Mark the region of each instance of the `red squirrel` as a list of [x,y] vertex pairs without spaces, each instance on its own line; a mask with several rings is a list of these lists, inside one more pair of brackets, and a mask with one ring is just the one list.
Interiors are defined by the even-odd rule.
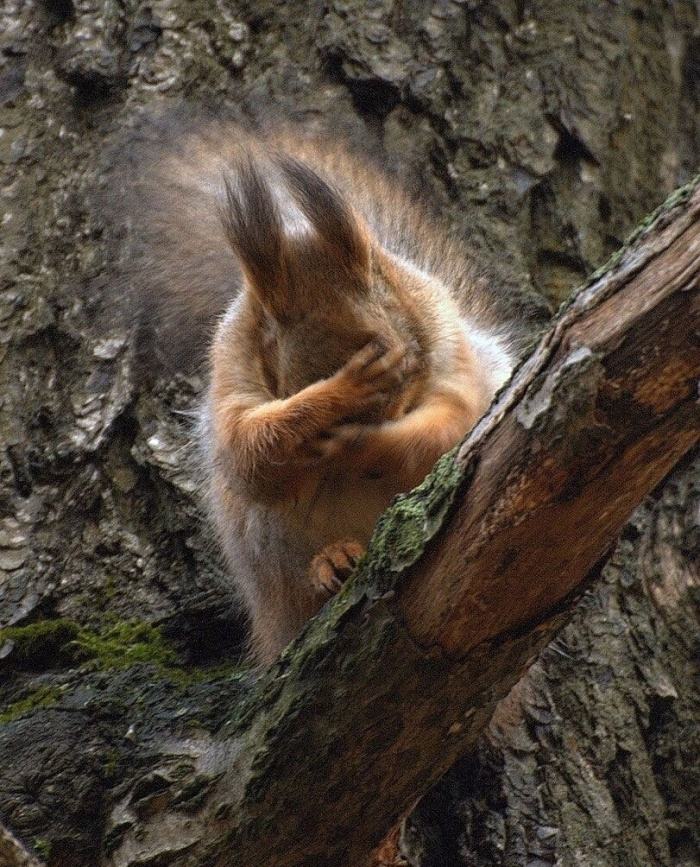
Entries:
[[208,121],[159,143],[157,156],[137,164],[127,177],[135,251],[129,277],[144,317],[162,347],[206,360],[208,387],[198,427],[209,514],[250,623],[252,654],[263,664],[269,664],[316,611],[341,586],[364,551],[377,518],[395,495],[419,484],[439,456],[459,442],[474,425],[510,375],[516,357],[517,327],[504,317],[493,288],[477,272],[445,229],[396,183],[366,159],[327,139],[314,138],[290,127],[259,136],[232,122]]

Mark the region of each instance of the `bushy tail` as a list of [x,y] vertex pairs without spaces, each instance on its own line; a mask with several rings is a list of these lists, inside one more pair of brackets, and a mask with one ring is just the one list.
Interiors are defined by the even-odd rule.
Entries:
[[[223,126],[175,116],[146,119],[114,148],[106,186],[98,197],[98,206],[108,226],[108,233],[115,245],[116,277],[111,281],[107,306],[110,312],[138,330],[140,346],[150,359],[157,357],[166,368],[188,372],[198,369],[204,361],[215,323],[239,290],[241,276],[237,261],[225,235],[220,211],[226,196],[222,158]],[[238,144],[228,140],[228,150]],[[230,140],[232,125],[226,129]]]

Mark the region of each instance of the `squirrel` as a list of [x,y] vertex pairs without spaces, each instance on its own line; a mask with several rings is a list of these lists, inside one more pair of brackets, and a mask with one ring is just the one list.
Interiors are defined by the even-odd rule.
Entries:
[[180,364],[204,359],[209,382],[197,425],[208,512],[250,623],[252,655],[263,665],[271,663],[305,623],[342,585],[365,550],[376,520],[395,495],[419,484],[441,454],[459,442],[483,414],[517,362],[521,325],[509,320],[495,290],[436,219],[384,171],[344,145],[287,126],[261,135],[234,122],[207,120],[173,136],[164,131],[148,159],[137,159],[124,175],[132,235],[128,281],[137,295],[142,317],[164,354]]

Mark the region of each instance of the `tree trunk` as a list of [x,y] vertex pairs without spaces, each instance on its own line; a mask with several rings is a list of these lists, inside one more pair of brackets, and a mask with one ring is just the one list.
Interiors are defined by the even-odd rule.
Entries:
[[[459,230],[469,229],[479,258],[498,257],[500,278],[558,301],[613,250],[637,220],[692,170],[698,143],[697,14],[693,4],[419,3],[415,4],[216,4],[43,2],[6,3],[0,28],[4,50],[0,79],[4,207],[0,480],[3,502],[0,542],[0,622],[15,625],[5,636],[0,733],[0,814],[49,864],[147,863],[128,842],[177,796],[181,807],[159,863],[188,863],[185,816],[196,815],[213,781],[183,744],[201,749],[229,731],[222,723],[251,690],[252,676],[231,663],[241,632],[233,605],[217,582],[219,567],[197,523],[194,487],[187,463],[187,430],[170,413],[191,408],[200,384],[193,377],[142,388],[125,334],[92,328],[96,301],[111,272],[97,217],[87,217],[84,196],[107,167],[99,157],[108,134],[130,122],[144,104],[194,97],[258,112],[261,101],[383,149],[401,174],[417,173]],[[572,624],[548,647],[498,713],[487,736],[424,800],[400,834],[403,853],[413,865],[513,864],[688,865],[698,862],[697,780],[691,725],[699,700],[692,679],[691,555],[697,548],[698,467],[688,460],[638,511]],[[356,831],[335,814],[336,846]],[[389,738],[393,718],[384,705],[378,738]]]

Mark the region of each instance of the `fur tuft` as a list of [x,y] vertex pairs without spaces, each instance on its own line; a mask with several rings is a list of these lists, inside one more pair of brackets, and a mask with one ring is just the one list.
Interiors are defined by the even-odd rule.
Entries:
[[330,185],[305,163],[292,157],[281,155],[276,160],[295,200],[310,223],[322,239],[331,249],[349,272],[365,276],[369,266],[369,245],[366,233],[362,230],[357,216],[339,191]]
[[248,280],[250,288],[256,293],[264,305],[277,315],[282,316],[287,306],[288,289],[285,271],[285,249],[281,217],[268,183],[251,157],[247,154],[223,176],[227,202],[221,210],[221,216],[226,236]]

